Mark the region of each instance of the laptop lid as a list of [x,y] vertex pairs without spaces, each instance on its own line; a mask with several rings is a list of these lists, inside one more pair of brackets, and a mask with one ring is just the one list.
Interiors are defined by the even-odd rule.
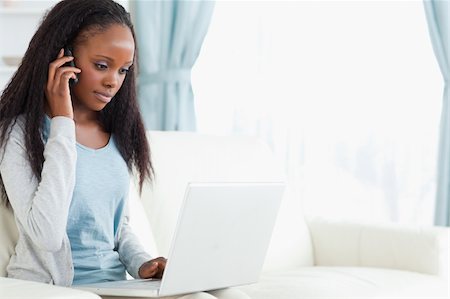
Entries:
[[171,246],[165,271],[159,292],[159,296],[168,296],[186,293],[211,290],[257,282],[261,272],[285,186],[284,183],[189,183],[186,190],[185,198],[178,217],[178,221]]
[[91,291],[100,295],[124,296],[133,297],[151,297],[168,296],[212,290],[253,283],[258,281],[263,265],[284,190],[284,183],[189,183],[186,189],[184,200],[179,212],[177,224],[173,237],[164,274],[162,280],[139,280],[117,281],[72,286],[76,288]]

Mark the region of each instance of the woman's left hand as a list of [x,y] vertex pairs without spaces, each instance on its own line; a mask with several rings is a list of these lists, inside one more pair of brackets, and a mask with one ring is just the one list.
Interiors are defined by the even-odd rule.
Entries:
[[138,273],[141,279],[142,278],[154,278],[161,279],[167,262],[167,259],[163,257],[159,257],[151,260],[142,264],[140,268]]

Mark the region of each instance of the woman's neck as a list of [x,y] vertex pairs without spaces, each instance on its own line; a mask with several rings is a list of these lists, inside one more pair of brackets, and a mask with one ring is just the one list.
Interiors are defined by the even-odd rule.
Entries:
[[75,123],[80,124],[92,123],[93,122],[97,123],[100,120],[98,119],[99,113],[95,111],[80,109],[76,109],[74,106],[74,119]]

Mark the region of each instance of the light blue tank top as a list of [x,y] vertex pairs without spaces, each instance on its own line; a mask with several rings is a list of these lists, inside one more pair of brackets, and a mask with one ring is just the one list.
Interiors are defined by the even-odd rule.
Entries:
[[[109,141],[105,147],[96,150],[77,143],[76,181],[67,224],[67,231],[71,246],[74,269],[74,277],[73,284],[82,284],[126,279],[125,267],[119,259],[118,253],[115,249],[115,242],[129,188],[129,174],[127,166],[116,145],[112,134]],[[46,131],[44,137],[48,136],[50,119],[46,117]]]

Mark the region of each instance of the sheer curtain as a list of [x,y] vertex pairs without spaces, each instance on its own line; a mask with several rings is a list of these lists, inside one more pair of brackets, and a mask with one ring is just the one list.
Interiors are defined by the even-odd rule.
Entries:
[[445,85],[442,102],[442,106],[438,166],[438,177],[435,214],[436,216],[435,223],[438,225],[450,226],[450,135],[450,95],[449,91],[450,63],[449,32],[449,14],[450,6],[448,1],[424,1],[424,5],[428,22],[431,39],[436,57],[440,66]]
[[214,1],[154,1],[141,0],[132,2],[134,13],[134,18],[139,49],[140,68],[138,86],[140,107],[147,130],[178,130],[191,131],[196,129],[194,103],[191,84],[191,68],[196,60],[208,28],[214,6]]
[[192,80],[196,103],[198,130],[207,133],[256,135],[266,141],[285,168],[290,186],[297,200],[301,201],[305,213],[310,215],[349,219],[432,224],[436,184],[437,137],[441,99],[442,79],[430,44],[422,2],[367,1],[227,2],[218,1],[216,5],[209,30],[192,74]]

